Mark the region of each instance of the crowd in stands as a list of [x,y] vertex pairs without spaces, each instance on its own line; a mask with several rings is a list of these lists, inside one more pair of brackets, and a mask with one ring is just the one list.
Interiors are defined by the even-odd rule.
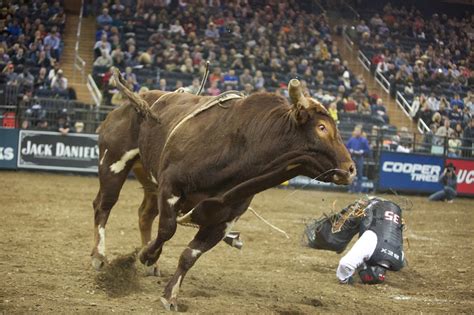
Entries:
[[107,101],[116,104],[122,99],[114,96],[115,89],[109,85],[111,66],[120,67],[131,89],[138,92],[143,87],[151,89],[174,90],[183,86],[192,91],[196,91],[205,68],[205,61],[211,61],[211,72],[205,92],[209,95],[216,95],[230,89],[243,90],[248,93],[259,91],[273,91],[277,93],[286,93],[286,85],[291,78],[299,78],[308,94],[318,99],[329,108],[334,118],[338,120],[341,113],[349,112],[373,115],[377,124],[385,124],[389,121],[383,101],[376,95],[371,95],[362,76],[356,76],[348,70],[347,62],[342,60],[336,44],[331,37],[331,31],[325,15],[317,13],[317,7],[308,3],[293,1],[262,1],[251,7],[247,1],[180,1],[177,6],[165,5],[163,1],[138,1],[104,1],[98,10],[94,70],[96,80],[100,83]]
[[381,73],[390,83],[391,95],[399,91],[411,106],[412,110],[410,114],[415,120],[421,119],[430,129],[426,141],[433,145],[431,152],[436,153],[438,146],[443,145],[445,141],[449,141],[449,155],[453,156],[470,155],[471,150],[461,150],[462,147],[472,148],[472,140],[459,138],[473,137],[470,127],[474,111],[474,83],[472,38],[474,38],[474,16],[468,13],[461,18],[440,14],[425,16],[415,8],[397,7],[387,3],[380,12],[369,11],[368,15],[361,11],[362,17],[355,28],[359,47],[370,60],[374,70]]
[[32,96],[45,97],[76,98],[74,91],[68,87],[68,82],[60,66],[61,51],[63,47],[62,36],[66,21],[66,15],[61,1],[55,0],[35,0],[33,1],[1,1],[0,6],[0,84],[18,88],[19,95],[29,100]]

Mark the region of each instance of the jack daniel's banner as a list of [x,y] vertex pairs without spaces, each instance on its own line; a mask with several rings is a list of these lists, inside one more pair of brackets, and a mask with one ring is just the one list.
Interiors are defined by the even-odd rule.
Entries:
[[98,165],[99,151],[97,142],[98,136],[94,134],[74,134],[62,135],[56,132],[21,130],[19,137],[18,167],[21,168],[86,172],[97,173],[98,169]]

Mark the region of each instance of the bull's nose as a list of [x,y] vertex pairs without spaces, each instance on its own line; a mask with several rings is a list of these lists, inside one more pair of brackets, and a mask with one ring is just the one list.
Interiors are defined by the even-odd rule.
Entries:
[[349,173],[351,176],[355,175],[356,171],[354,164],[351,164],[349,168]]

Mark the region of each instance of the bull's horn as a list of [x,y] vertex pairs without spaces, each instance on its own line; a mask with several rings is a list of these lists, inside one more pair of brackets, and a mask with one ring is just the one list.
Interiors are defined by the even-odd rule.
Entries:
[[301,84],[299,80],[295,79],[291,79],[293,80],[290,80],[288,88],[289,94],[292,104],[297,105],[298,103],[304,107],[307,108],[309,107],[308,101],[307,101],[302,92]]

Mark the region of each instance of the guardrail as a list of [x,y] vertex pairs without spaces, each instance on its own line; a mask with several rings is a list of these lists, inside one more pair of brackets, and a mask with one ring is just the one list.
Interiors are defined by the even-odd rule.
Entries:
[[347,8],[353,15],[354,17],[352,18],[359,20],[360,18],[360,16],[358,12],[350,5],[345,1],[343,1],[344,4]]
[[370,61],[366,56],[360,49],[358,52],[358,59],[359,61],[366,70],[370,72],[371,61],[370,63]]
[[315,0],[315,4],[320,8],[321,12],[325,14],[326,12],[326,11],[322,5],[319,0]]
[[93,79],[92,75],[89,74],[87,77],[87,82],[86,84],[89,91],[90,92],[96,106],[100,106],[102,102],[103,96],[101,92],[97,86],[94,79]]
[[[396,102],[408,118],[412,119],[412,117],[410,113],[413,111],[413,108],[398,90],[396,93]],[[420,133],[423,134],[427,132],[430,132],[430,129],[422,119],[419,119],[417,124],[417,128]]]
[[411,119],[411,117],[410,113],[412,110],[412,106],[410,105],[399,91],[397,91],[396,96],[396,102],[405,114],[405,115]]
[[419,119],[417,125],[418,131],[423,134],[426,132],[430,132],[430,129],[428,125],[427,127],[427,124],[421,119]]
[[84,6],[84,0],[81,0],[81,8],[80,10],[78,26],[76,38],[75,52],[74,63],[73,78],[75,82],[77,82],[76,77],[76,71],[79,71],[81,75],[80,78],[80,83],[84,83],[85,81],[85,70],[86,62],[79,55],[79,44],[81,33],[82,22]]
[[347,33],[347,27],[348,26],[344,27],[342,34],[343,36],[344,42],[347,48],[352,52],[353,52],[354,47],[354,43],[351,39],[349,35]]
[[376,70],[375,73],[375,81],[381,86],[384,91],[388,94],[390,93],[390,83],[385,77],[380,70]]

